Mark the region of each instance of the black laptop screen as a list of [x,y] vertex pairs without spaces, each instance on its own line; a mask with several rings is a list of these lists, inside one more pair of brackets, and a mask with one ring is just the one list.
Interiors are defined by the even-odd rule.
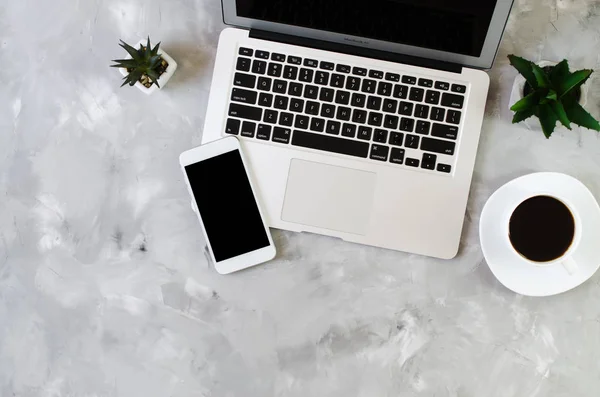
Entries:
[[481,53],[497,0],[345,0],[236,0],[238,16],[248,18],[380,40],[478,57]]

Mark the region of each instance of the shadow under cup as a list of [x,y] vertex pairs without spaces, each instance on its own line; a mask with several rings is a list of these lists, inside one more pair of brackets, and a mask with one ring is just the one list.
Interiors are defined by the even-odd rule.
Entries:
[[509,239],[514,250],[527,260],[541,265],[548,264],[564,256],[573,245],[576,235],[576,218],[569,206],[557,198],[547,195],[538,195],[529,198],[519,204],[512,213],[509,223]]

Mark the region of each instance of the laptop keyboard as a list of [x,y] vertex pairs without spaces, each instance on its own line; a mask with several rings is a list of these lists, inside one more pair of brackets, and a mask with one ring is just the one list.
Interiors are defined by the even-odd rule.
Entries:
[[237,58],[225,132],[243,137],[363,158],[405,167],[415,167],[442,173],[451,174],[467,86],[439,80],[400,74],[290,55],[241,47]]

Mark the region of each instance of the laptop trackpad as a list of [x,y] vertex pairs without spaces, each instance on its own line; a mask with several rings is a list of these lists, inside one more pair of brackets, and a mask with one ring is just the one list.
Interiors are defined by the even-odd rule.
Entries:
[[376,173],[296,159],[292,159],[290,167],[282,216],[283,221],[307,225],[354,234],[365,235],[368,228],[376,183]]

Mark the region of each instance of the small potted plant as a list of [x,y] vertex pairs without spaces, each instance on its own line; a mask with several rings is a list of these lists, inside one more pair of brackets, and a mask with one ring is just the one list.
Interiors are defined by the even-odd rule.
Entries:
[[126,59],[114,60],[115,64],[110,66],[119,68],[120,72],[124,77],[124,81],[121,87],[127,84],[137,87],[146,94],[150,94],[162,86],[164,86],[174,73],[177,67],[175,60],[166,53],[160,49],[160,42],[152,49],[149,36],[146,43],[142,40],[138,43],[139,49],[133,47],[121,40],[120,46],[126,50],[129,56]]
[[547,63],[539,65],[517,56],[509,55],[510,64],[522,75],[521,80],[516,80],[511,97],[511,101],[516,100],[510,109],[515,112],[512,122],[518,123],[528,119],[532,116],[536,116],[539,120],[542,129],[547,139],[551,136],[559,122],[571,131],[571,123],[593,130],[600,131],[600,124],[583,107],[585,103],[585,96],[583,90],[583,85],[589,78],[593,71],[588,69],[570,72],[567,59],[555,64]]

